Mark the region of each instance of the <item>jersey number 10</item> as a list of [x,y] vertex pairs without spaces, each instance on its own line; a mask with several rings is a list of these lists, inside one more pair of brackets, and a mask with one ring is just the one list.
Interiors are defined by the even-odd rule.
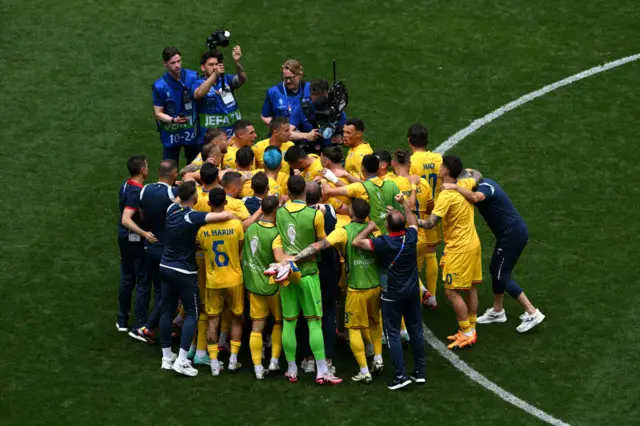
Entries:
[[432,197],[435,198],[437,179],[438,175],[436,173],[432,173],[428,175],[423,175],[422,178],[426,179],[431,187],[432,189]]

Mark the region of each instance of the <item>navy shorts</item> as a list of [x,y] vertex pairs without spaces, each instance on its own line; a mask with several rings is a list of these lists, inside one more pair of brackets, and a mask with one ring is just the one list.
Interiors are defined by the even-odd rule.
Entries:
[[502,235],[497,238],[490,265],[490,270],[493,280],[500,280],[506,275],[510,274],[516,264],[528,241],[528,230],[526,225],[523,221],[519,221],[510,226]]

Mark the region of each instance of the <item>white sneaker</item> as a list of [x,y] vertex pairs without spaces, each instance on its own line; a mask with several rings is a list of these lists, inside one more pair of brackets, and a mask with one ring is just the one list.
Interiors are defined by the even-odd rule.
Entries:
[[301,366],[302,370],[306,373],[312,373],[316,371],[315,368],[315,360],[311,359],[313,360],[304,360],[301,362]]
[[235,372],[239,370],[242,366],[240,362],[236,361],[237,362],[233,362],[229,361],[228,368],[229,371],[231,372]]
[[167,358],[163,357],[162,360],[161,369],[167,370],[171,370],[173,369],[173,365],[175,361],[177,358],[177,354],[173,353],[172,353],[170,358]]
[[537,308],[533,315],[526,313],[521,316],[522,322],[517,328],[518,333],[523,333],[528,331],[534,327],[539,324],[545,319],[545,315],[541,313]]
[[197,376],[198,370],[192,367],[190,360],[186,359],[184,361],[180,362],[177,361],[173,364],[172,369],[177,372],[184,375],[188,376],[193,377]]
[[116,323],[116,325],[117,331],[121,332],[125,332],[129,331],[126,325],[124,326],[122,326],[118,323]]
[[336,373],[336,368],[332,363],[327,365],[329,373],[333,375],[337,374]]
[[500,312],[496,312],[493,308],[488,308],[483,315],[477,318],[477,323],[481,324],[498,323],[503,323],[507,321],[506,311],[504,309]]
[[265,375],[265,370],[262,365],[257,365],[259,366],[254,366],[254,370],[256,379],[259,380],[263,380]]
[[354,376],[351,377],[352,381],[357,382],[363,382],[367,384],[371,383],[372,381],[372,377],[371,373],[367,373],[365,374],[361,372],[358,372],[358,374]]
[[268,368],[269,372],[276,372],[280,370],[280,366],[278,361],[272,359],[270,362],[269,366]]
[[384,365],[382,360],[378,360],[373,362],[370,368],[370,373],[375,374],[379,373],[383,371],[383,367]]
[[219,362],[215,367],[213,362],[211,362],[211,372],[212,376],[219,376],[220,374],[223,370],[224,369],[222,363]]

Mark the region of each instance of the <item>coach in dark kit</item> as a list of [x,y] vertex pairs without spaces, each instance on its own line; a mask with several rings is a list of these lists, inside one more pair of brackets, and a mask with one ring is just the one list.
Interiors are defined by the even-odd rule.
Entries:
[[[384,329],[395,370],[395,380],[387,385],[390,390],[400,389],[414,382],[421,384],[425,383],[425,361],[418,272],[416,259],[417,231],[416,219],[403,195],[399,193],[395,198],[403,207],[406,217],[398,210],[391,210],[387,217],[388,234],[372,239],[366,239],[377,227],[373,221],[353,240],[353,246],[363,250],[376,252],[381,270],[380,276],[382,291],[381,302]],[[406,374],[400,333],[401,321],[404,316],[414,359],[414,372],[410,378]],[[408,225],[405,229],[405,218]]]
[[137,288],[136,306],[135,304],[136,327],[141,326],[146,320],[148,307],[144,306],[144,290],[147,286],[147,274],[144,262],[144,240],[154,243],[158,241],[152,233],[142,229],[139,209],[140,199],[140,193],[145,179],[148,175],[148,166],[145,156],[138,155],[128,158],[127,165],[130,178],[119,187],[119,202],[120,218],[118,230],[118,243],[120,251],[120,268],[121,274],[119,296],[119,312],[116,326],[118,331],[128,332],[128,322],[133,290]]
[[156,237],[157,243],[146,242],[144,252],[148,278],[145,295],[145,308],[148,308],[151,285],[154,285],[154,309],[142,327],[133,328],[129,333],[132,338],[146,342],[154,341],[153,330],[157,327],[162,311],[161,294],[160,263],[165,244],[166,222],[166,213],[169,207],[175,202],[177,194],[177,188],[173,187],[178,175],[177,162],[169,159],[161,161],[158,173],[158,182],[145,185],[140,194],[140,209],[144,225]]
[[517,332],[524,333],[539,325],[545,318],[544,314],[533,306],[519,285],[512,279],[511,274],[528,241],[528,230],[525,222],[502,187],[492,179],[483,178],[473,192],[450,182],[443,184],[443,189],[456,190],[470,202],[475,205],[496,238],[496,245],[493,252],[490,265],[494,298],[493,307],[489,309],[476,321],[480,324],[499,323],[507,322],[507,318],[503,303],[505,292],[520,303],[526,312],[520,318],[522,322],[517,328]]

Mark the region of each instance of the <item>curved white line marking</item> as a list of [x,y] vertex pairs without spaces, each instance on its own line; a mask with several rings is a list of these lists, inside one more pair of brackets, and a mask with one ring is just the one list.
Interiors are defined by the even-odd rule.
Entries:
[[[474,121],[468,126],[454,134],[436,148],[435,152],[443,154],[456,145],[462,140],[485,125],[498,118],[507,112],[561,87],[602,72],[640,59],[640,54],[635,54],[601,65],[592,68],[546,86],[522,96],[516,100],[504,105],[481,118]],[[424,330],[423,334],[425,341],[431,345],[437,352],[468,377],[507,402],[517,407],[531,415],[549,424],[560,426],[569,426],[568,424],[548,414],[520,399],[491,381],[471,367],[450,350],[429,330],[427,326],[423,323]]]
[[469,378],[495,394],[505,401],[517,407],[531,415],[543,421],[556,426],[570,426],[561,420],[554,417],[531,405],[505,390],[472,368],[444,345],[423,323],[423,336],[426,342],[430,344],[439,354],[449,361],[452,365],[463,373]]
[[479,119],[474,120],[471,124],[453,135],[437,147],[434,151],[443,154],[460,142],[460,141],[479,129],[507,112],[561,87],[565,86],[580,80],[602,72],[640,59],[640,54],[636,54],[597,66],[548,85],[527,94],[509,103],[504,105],[490,113]]

